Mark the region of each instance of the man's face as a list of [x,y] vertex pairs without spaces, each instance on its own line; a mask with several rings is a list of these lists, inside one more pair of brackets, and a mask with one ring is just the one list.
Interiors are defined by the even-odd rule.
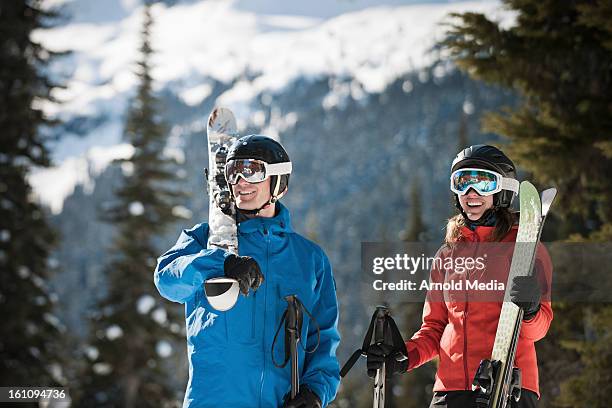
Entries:
[[236,199],[236,204],[239,209],[246,210],[253,210],[261,207],[270,200],[271,196],[270,191],[270,177],[259,183],[249,183],[240,176],[237,184],[232,185],[233,193]]

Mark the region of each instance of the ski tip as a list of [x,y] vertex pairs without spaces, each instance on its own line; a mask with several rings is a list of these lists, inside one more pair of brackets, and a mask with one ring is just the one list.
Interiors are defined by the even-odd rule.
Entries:
[[520,211],[520,217],[519,224],[536,222],[541,216],[541,205],[539,193],[533,184],[528,181],[523,181],[520,185],[519,193]]
[[215,107],[209,116],[207,126],[207,131],[212,132],[221,133],[231,135],[237,135],[237,127],[235,117],[233,113],[229,108],[221,107]]
[[524,190],[535,190],[537,191],[534,185],[530,182],[526,180],[525,180],[520,183],[520,190],[518,191],[522,192]]
[[542,208],[542,215],[545,216],[548,212],[557,194],[557,189],[555,188],[550,188],[543,191],[541,196]]

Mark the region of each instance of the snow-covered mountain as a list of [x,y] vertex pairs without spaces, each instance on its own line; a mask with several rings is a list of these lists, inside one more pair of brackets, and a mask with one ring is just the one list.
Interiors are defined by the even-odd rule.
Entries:
[[[392,82],[403,75],[429,66],[438,56],[430,51],[445,29],[440,24],[449,13],[469,10],[483,12],[499,20],[511,22],[511,16],[494,1],[438,2],[354,0],[291,2],[272,0],[208,0],[204,1],[167,1],[156,4],[153,11],[156,22],[153,33],[153,44],[156,51],[153,74],[158,90],[174,95],[185,105],[197,108],[214,96],[214,103],[232,108],[238,116],[240,129],[262,124],[262,114],[252,103],[259,97],[269,98],[283,93],[298,80],[312,81],[325,77],[351,78],[350,84],[334,87],[322,101],[326,109],[332,108],[348,95],[356,99],[381,92]],[[65,198],[80,183],[90,192],[95,178],[113,158],[125,156],[131,150],[121,141],[124,113],[137,81],[133,71],[142,17],[141,8],[137,0],[115,0],[100,2],[89,0],[53,0],[50,4],[62,4],[74,19],[64,26],[35,33],[35,38],[54,50],[73,50],[72,54],[57,64],[53,71],[68,78],[66,88],[55,92],[62,104],[43,106],[47,115],[61,118],[66,124],[60,131],[63,137],[52,148],[56,167],[32,173],[31,179],[35,192],[56,213],[60,212]],[[174,133],[178,139],[183,128],[192,129],[197,123],[184,123]],[[213,95],[213,90],[219,84],[225,84],[222,94]],[[276,122],[281,124],[295,122],[300,118],[290,117]],[[445,76],[445,68],[440,66],[434,75]],[[267,127],[267,133],[276,134],[282,129]],[[181,154],[179,145],[168,148],[175,154]],[[208,113],[201,111],[202,121]]]
[[[451,211],[448,188],[448,165],[459,147],[461,131],[468,142],[481,143],[496,137],[479,131],[480,113],[514,101],[512,95],[476,82],[459,73],[438,51],[429,51],[442,34],[440,23],[450,11],[478,10],[511,22],[511,17],[492,2],[421,3],[365,0],[311,1],[313,7],[303,11],[304,2],[209,0],[200,2],[166,1],[155,6],[155,79],[163,110],[162,114],[170,126],[166,153],[180,160],[185,177],[175,182],[192,194],[179,209],[187,218],[158,240],[160,253],[174,242],[180,229],[207,219],[207,202],[202,171],[208,160],[205,144],[205,119],[216,103],[228,106],[237,113],[241,134],[262,133],[281,138],[294,164],[289,193],[282,200],[291,209],[294,228],[320,244],[330,256],[339,290],[343,341],[338,352],[344,357],[360,340],[371,300],[359,297],[361,242],[398,240],[406,228],[412,211],[418,207],[409,191],[417,185],[425,227],[423,239],[440,240],[444,221]],[[123,171],[111,159],[131,155],[132,147],[121,140],[124,113],[135,86],[134,69],[141,13],[134,1],[109,1],[109,10],[100,10],[91,0],[76,0],[68,5],[76,12],[74,23],[36,34],[45,43],[58,49],[71,48],[77,51],[56,66],[56,72],[72,72],[67,89],[57,94],[64,104],[44,106],[48,114],[64,118],[63,137],[53,149],[56,167],[34,173],[31,179],[40,198],[51,205],[55,214],[52,220],[62,238],[55,255],[59,272],[54,278],[61,314],[71,331],[86,335],[88,307],[105,291],[104,268],[113,254],[110,248],[115,230],[99,220],[100,212],[113,197]],[[155,295],[156,310],[175,306]]]

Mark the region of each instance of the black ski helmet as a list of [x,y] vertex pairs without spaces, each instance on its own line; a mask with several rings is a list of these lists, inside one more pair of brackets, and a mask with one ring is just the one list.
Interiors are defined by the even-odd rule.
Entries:
[[[260,160],[266,163],[271,164],[290,162],[289,156],[286,151],[280,143],[269,137],[262,135],[248,135],[238,139],[230,148],[227,157],[227,161],[235,159],[251,159]],[[289,174],[284,174],[280,176],[271,176],[270,191],[273,202],[279,198],[285,193],[289,183]]]
[[[458,153],[452,163],[451,169],[451,173],[459,169],[472,167],[491,170],[499,173],[505,177],[516,179],[516,168],[513,162],[500,150],[493,146],[480,144],[470,146]],[[503,190],[495,194],[493,205],[498,208],[507,208],[511,206],[513,200],[516,195],[513,191],[507,190]],[[457,208],[461,209],[457,195],[455,196]]]

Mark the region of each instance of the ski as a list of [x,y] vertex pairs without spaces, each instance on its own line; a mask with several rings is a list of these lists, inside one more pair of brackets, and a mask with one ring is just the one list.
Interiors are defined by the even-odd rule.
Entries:
[[209,166],[206,172],[209,197],[209,235],[207,244],[208,248],[216,247],[224,249],[235,254],[238,254],[238,244],[235,208],[229,186],[225,177],[224,171],[228,149],[238,136],[237,127],[235,117],[230,109],[217,107],[210,114],[207,124],[207,131]]
[[[238,247],[237,228],[234,201],[224,173],[227,155],[230,146],[238,137],[236,121],[234,115],[230,109],[217,107],[209,115],[207,123],[207,135],[209,166],[205,171],[206,180],[209,197],[209,216],[208,220],[209,230],[207,248],[220,248],[238,255]],[[231,279],[220,277],[210,279],[205,282],[205,293],[208,301],[215,310],[226,311],[232,308],[237,301],[239,293],[238,281]]]
[[504,298],[497,329],[491,359],[482,361],[474,379],[473,388],[479,388],[477,406],[483,408],[504,408],[510,405],[510,397],[519,400],[521,388],[521,374],[519,369],[514,367],[514,360],[523,317],[523,310],[510,301],[510,292],[513,279],[518,276],[526,276],[531,274],[535,260],[535,256],[546,216],[556,195],[556,189],[552,188],[544,191],[541,200],[535,187],[527,181],[522,181],[519,192],[520,206],[519,226]]

